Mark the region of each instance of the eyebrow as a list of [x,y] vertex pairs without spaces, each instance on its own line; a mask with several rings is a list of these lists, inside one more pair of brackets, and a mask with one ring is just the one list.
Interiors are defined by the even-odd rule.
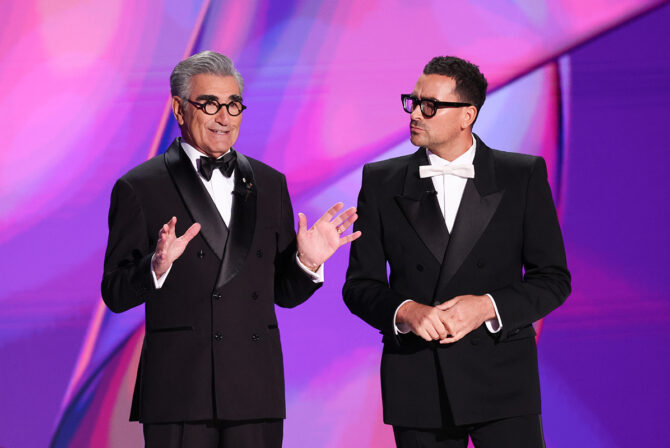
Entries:
[[[196,101],[215,101],[220,103],[220,101],[218,97],[214,95],[210,95],[204,94],[203,95],[199,95],[196,99]],[[238,102],[242,102],[242,97],[238,95],[233,94],[228,97],[228,99],[234,101]]]
[[218,103],[218,97],[213,95],[209,95],[203,94],[205,95],[199,95],[196,99],[196,100],[205,101],[217,101]]
[[420,100],[429,100],[439,102],[441,102],[442,101],[436,98],[431,96],[421,97],[420,97],[416,95],[412,95],[415,97],[419,99]]

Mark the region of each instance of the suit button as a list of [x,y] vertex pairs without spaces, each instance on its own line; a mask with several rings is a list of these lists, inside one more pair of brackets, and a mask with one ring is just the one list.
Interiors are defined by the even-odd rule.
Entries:
[[252,341],[256,342],[260,340],[260,338],[257,334],[253,334],[251,338],[252,340]]
[[218,293],[214,293],[213,295],[212,293],[212,298],[215,300],[220,300],[222,297],[222,295]]
[[474,345],[478,345],[480,342],[480,338],[478,337],[473,337],[471,340],[471,344]]
[[221,333],[220,332],[216,332],[214,335],[214,339],[217,341],[222,341],[223,337]]
[[513,336],[516,335],[520,332],[520,329],[516,329],[509,334]]
[[433,306],[437,306],[441,304],[442,303],[438,300],[434,300],[436,301],[433,301]]
[[251,295],[251,296],[253,300],[257,300],[259,296],[257,292],[255,290]]
[[425,269],[424,268],[421,264],[417,264],[416,267],[417,271],[421,272]]
[[263,252],[262,249],[258,249],[256,253],[256,255],[259,259],[260,258],[263,256]]
[[199,250],[199,252],[197,254],[198,258],[203,259],[205,254],[203,250]]
[[477,261],[476,265],[478,268],[482,268],[486,265],[485,260],[481,259]]

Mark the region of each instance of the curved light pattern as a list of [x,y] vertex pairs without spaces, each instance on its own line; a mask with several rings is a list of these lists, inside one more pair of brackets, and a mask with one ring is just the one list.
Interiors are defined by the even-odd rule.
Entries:
[[[287,353],[286,362],[287,370],[309,371],[309,365],[320,366],[308,375],[287,374],[287,393],[288,419],[286,423],[285,446],[311,446],[341,448],[353,446],[386,447],[392,442],[392,434],[382,421],[378,371],[381,346],[377,335],[363,339],[339,339],[336,353],[320,350],[324,347],[321,341],[303,337],[298,341],[286,341],[286,329],[300,328],[303,335],[333,333],[348,325],[337,311],[327,312],[327,306],[343,307],[339,300],[330,299],[331,304],[319,304],[319,313],[330,316],[327,322],[320,320],[313,326],[305,323],[305,317],[290,310],[280,313],[285,344],[299,346],[309,354],[309,359],[294,359]],[[497,141],[502,149],[541,155],[553,166],[561,149],[558,145],[560,105],[558,67],[552,63],[514,82],[490,95],[475,128],[484,141]],[[137,433],[139,425],[127,423],[127,414],[117,414],[117,410],[128,404],[132,393],[132,381],[121,388],[127,395],[116,395],[117,401],[109,399],[109,368],[104,368],[95,375],[106,379],[91,381],[67,408],[54,441],[54,447],[77,446],[76,440],[112,440],[115,429]],[[323,205],[342,200],[348,203],[355,203],[360,183],[361,169],[357,169],[332,183],[324,185],[321,191],[314,190],[311,198],[297,201],[295,205],[310,217],[322,212]],[[134,329],[132,337],[121,345],[108,344],[97,349],[98,355],[112,352],[111,359],[116,371],[124,373],[123,381],[131,381],[139,359],[122,356],[115,351],[140,353],[142,328]],[[142,315],[134,311],[132,319],[123,319],[108,313],[112,319],[107,322],[101,342],[117,341],[123,331],[122,322],[137,324]],[[403,155],[416,150],[407,140],[379,155],[378,159]],[[346,263],[328,264],[328,277],[343,278]],[[337,297],[338,291],[330,291],[331,285],[328,281],[320,295]],[[93,410],[104,425],[88,423],[88,416]],[[398,101],[397,114],[407,121],[408,117],[401,109]],[[509,113],[518,103],[525,104],[514,114]],[[120,367],[124,360],[127,364],[125,371]],[[509,126],[500,126],[500,122],[509,122]],[[308,428],[304,427],[304,421],[310,421]]]
[[[476,127],[487,143],[504,149],[540,153],[549,160],[555,187],[560,179],[561,113],[558,108],[559,79],[554,68],[545,64],[568,49],[663,2],[658,0],[535,1],[529,0],[457,3],[434,0],[415,5],[400,1],[222,1],[106,2],[29,0],[8,2],[0,19],[0,107],[5,111],[0,159],[0,251],[3,261],[0,285],[0,355],[0,395],[5,406],[14,411],[0,419],[0,445],[43,446],[54,431],[48,424],[57,418],[58,446],[84,446],[95,435],[96,446],[112,446],[126,413],[121,406],[136,367],[131,355],[141,339],[142,308],[117,316],[99,307],[98,291],[106,236],[105,220],[112,183],[126,171],[162,149],[177,131],[166,107],[169,71],[184,54],[210,47],[232,56],[246,80],[245,101],[248,105],[237,148],[287,173],[296,208],[315,218],[334,199],[353,203],[360,180],[358,171],[363,163],[407,149],[406,116],[400,111],[398,94],[411,89],[424,63],[435,54],[459,54],[480,64],[494,90]],[[338,295],[347,259],[344,251],[329,262],[327,283],[314,300],[291,312],[280,312],[286,359],[289,411],[306,415],[310,407],[303,384],[342,384],[344,397],[359,393],[370,384],[356,374],[356,364],[366,371],[369,359],[362,355],[341,373],[349,380],[337,381],[323,371],[359,348],[378,347],[377,336],[345,312]],[[46,369],[50,377],[43,385],[41,406],[28,408],[24,401]],[[533,84],[526,89],[501,88],[539,67],[545,67],[518,81]],[[290,419],[287,423],[287,445],[298,443]],[[45,423],[28,430],[20,424],[28,418]],[[387,440],[384,427],[369,440]],[[14,378],[13,371],[30,372],[23,378]],[[324,406],[338,412],[335,399]],[[324,328],[323,315],[335,316]],[[323,350],[311,350],[317,340]]]

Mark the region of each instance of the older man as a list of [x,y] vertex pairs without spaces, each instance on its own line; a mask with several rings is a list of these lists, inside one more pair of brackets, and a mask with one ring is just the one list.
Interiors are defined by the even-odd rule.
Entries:
[[492,150],[471,130],[485,100],[487,83],[477,66],[456,57],[436,57],[426,65],[411,94],[401,95],[403,108],[410,116],[409,128],[412,143],[420,147],[414,154],[365,165],[358,206],[360,218],[356,225],[365,234],[353,244],[343,297],[351,310],[384,334],[381,373],[385,423],[393,425],[397,447],[466,447],[470,436],[477,448],[543,447],[537,356],[532,323],[559,306],[570,292],[570,280],[561,236],[543,158]]
[[285,413],[283,366],[278,326],[274,306],[293,307],[305,301],[323,283],[322,264],[342,245],[358,237],[360,232],[342,238],[341,233],[358,218],[354,207],[342,212],[341,202],[332,207],[308,231],[305,216],[300,214],[297,238],[285,176],[268,166],[232,149],[238,136],[243,113],[243,80],[228,57],[207,50],[181,61],[171,74],[172,110],[181,130],[181,138],[176,139],[164,153],[127,172],[113,187],[109,217],[109,236],[102,283],[102,298],[112,311],[121,312],[144,303],[146,316],[146,333],[134,392],[131,419],[142,422],[147,447],[280,447]]

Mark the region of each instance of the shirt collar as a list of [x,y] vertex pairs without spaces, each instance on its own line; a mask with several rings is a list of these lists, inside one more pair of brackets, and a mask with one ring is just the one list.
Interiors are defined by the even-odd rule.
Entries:
[[476,139],[472,136],[473,143],[467,151],[461,155],[451,162],[444,159],[433,153],[428,149],[426,147],[426,153],[428,158],[431,165],[440,166],[454,164],[469,164],[473,163],[475,155],[476,149]]

